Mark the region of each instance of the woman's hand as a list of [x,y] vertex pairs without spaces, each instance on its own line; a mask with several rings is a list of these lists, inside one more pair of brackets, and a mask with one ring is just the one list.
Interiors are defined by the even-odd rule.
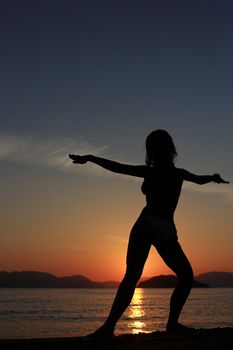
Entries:
[[229,184],[229,182],[222,179],[220,175],[218,174],[214,174],[213,176],[213,180],[214,182],[219,184],[224,183],[225,184]]
[[87,155],[83,156],[71,154],[69,154],[69,158],[72,159],[74,164],[85,164],[89,159],[88,160],[89,156]]

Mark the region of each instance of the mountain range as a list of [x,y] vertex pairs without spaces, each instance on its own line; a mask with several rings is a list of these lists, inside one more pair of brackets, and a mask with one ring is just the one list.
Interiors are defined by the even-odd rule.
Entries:
[[[0,274],[0,288],[118,288],[119,282],[115,281],[95,282],[84,276],[79,275],[60,277],[45,272],[29,271],[20,271],[8,272],[2,271]],[[193,285],[194,288],[217,287],[233,287],[233,273],[229,272],[209,272],[196,276]],[[145,288],[173,288],[177,283],[177,278],[173,275],[160,275],[148,279],[144,279],[139,282],[138,287]]]
[[0,288],[4,287],[7,288],[116,288],[119,283],[113,281],[101,282],[97,282],[93,281],[86,277],[81,275],[68,276],[62,277],[58,277],[49,273],[44,272],[30,271],[24,271],[20,272],[16,271],[12,272],[6,272],[2,271],[4,272],[0,272]]

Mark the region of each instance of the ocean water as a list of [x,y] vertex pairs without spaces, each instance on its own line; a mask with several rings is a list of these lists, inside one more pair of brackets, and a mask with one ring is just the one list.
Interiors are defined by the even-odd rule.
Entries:
[[[107,316],[116,292],[115,289],[4,289],[0,290],[0,339],[55,337],[83,336],[93,331],[101,325]],[[173,289],[146,289],[136,288],[131,304],[118,323],[116,329],[116,334],[127,333],[152,332],[158,330],[164,330],[169,310],[169,300]],[[219,288],[215,289],[193,289],[182,313],[181,322],[197,328],[228,327],[233,327],[233,289]]]

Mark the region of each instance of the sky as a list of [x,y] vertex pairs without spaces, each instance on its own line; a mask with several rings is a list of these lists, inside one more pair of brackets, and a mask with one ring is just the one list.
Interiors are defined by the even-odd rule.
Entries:
[[[47,271],[59,276],[80,274],[95,280],[119,280],[124,276],[127,242],[131,228],[145,204],[145,199],[140,190],[142,180],[111,173],[91,164],[73,165],[66,156],[70,153],[92,154],[131,164],[143,164],[145,159],[145,138],[151,131],[159,128],[166,129],[173,138],[179,155],[176,165],[197,174],[219,173],[232,184],[227,185],[209,184],[203,186],[185,183],[175,218],[180,242],[191,262],[196,275],[208,271],[233,271],[233,165],[232,161],[233,145],[233,45],[233,4],[230,0],[25,0],[1,0],[0,5],[1,75],[0,186],[0,270],[10,271],[21,270]],[[143,273],[144,277],[171,273],[153,247]]]

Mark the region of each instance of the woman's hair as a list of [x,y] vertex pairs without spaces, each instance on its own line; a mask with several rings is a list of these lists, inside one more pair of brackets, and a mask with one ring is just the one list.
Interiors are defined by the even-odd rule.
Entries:
[[174,165],[174,162],[177,155],[176,149],[171,136],[169,135],[167,131],[159,129],[154,131],[149,134],[146,140],[146,165],[150,167],[152,167],[158,164],[159,165],[163,164],[164,165]]

